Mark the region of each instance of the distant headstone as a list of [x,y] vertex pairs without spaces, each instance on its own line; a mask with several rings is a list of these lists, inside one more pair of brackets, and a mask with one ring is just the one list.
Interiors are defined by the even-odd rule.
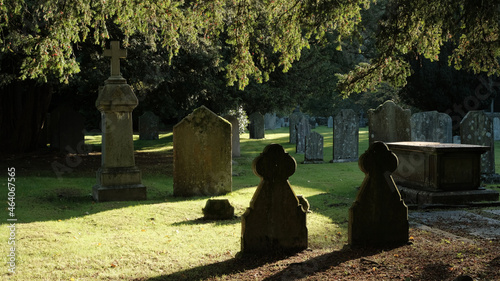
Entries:
[[267,113],[264,115],[264,119],[265,129],[268,130],[274,130],[276,127],[277,120],[276,113]]
[[324,117],[316,117],[316,120],[318,124],[318,126],[327,126],[328,124],[327,125],[328,121],[328,118]]
[[407,244],[409,236],[408,209],[401,198],[399,191],[392,178],[391,173],[395,171],[398,165],[398,159],[395,154],[391,152],[383,142],[374,142],[369,148],[359,159],[359,166],[361,171],[365,173],[365,178],[359,190],[355,201],[349,210],[348,243],[354,247],[372,247],[399,246]]
[[301,112],[293,112],[289,117],[289,134],[290,132],[289,138],[289,142],[293,144],[295,144],[297,140],[297,131],[296,131],[298,123],[299,123],[303,115]]
[[359,122],[359,127],[361,128],[366,127],[367,121],[367,119],[365,117],[361,116],[360,115]]
[[159,128],[159,117],[154,114],[154,113],[150,111],[145,111],[139,118],[139,139],[142,140],[158,140],[159,138],[158,130]]
[[307,137],[306,135],[305,147],[304,164],[318,164],[323,163],[323,151],[324,139],[322,135],[316,132],[311,132]]
[[269,144],[264,150],[253,162],[253,171],[261,180],[250,203],[250,206],[242,216],[242,238],[241,250],[242,254],[253,253],[269,254],[271,252],[291,252],[300,251],[308,247],[308,232],[306,224],[306,206],[302,206],[287,180],[296,170],[296,160],[286,152],[280,144]]
[[328,128],[333,128],[333,118],[331,115],[328,119]]
[[51,112],[50,117],[50,147],[65,153],[76,153],[82,150],[85,141],[84,134],[84,119],[82,115],[68,106],[60,106]]
[[461,140],[460,136],[456,135],[457,136],[453,136],[453,143],[456,144],[461,144]]
[[407,141],[411,141],[411,127],[410,123],[411,113],[409,109],[404,110],[393,102],[390,100],[385,102],[375,109],[371,109],[368,111],[369,141],[369,145],[377,141],[390,142]]
[[204,219],[207,220],[226,220],[234,218],[234,207],[230,203],[228,199],[208,199],[205,206],[203,209]]
[[147,189],[142,183],[142,177],[141,172],[135,164],[132,123],[132,111],[138,104],[138,100],[133,91],[132,88],[120,74],[120,58],[126,57],[126,50],[120,49],[120,45],[119,41],[111,41],[110,48],[104,51],[104,56],[111,56],[111,75],[105,82],[104,86],[99,88],[99,94],[95,104],[101,114],[102,124],[101,166],[96,173],[97,182],[92,189],[93,199],[98,202],[105,201],[118,201],[145,200],[147,196]]
[[263,115],[259,112],[253,112],[249,117],[250,124],[249,125],[249,135],[250,139],[263,139],[265,136],[265,128],[264,119]]
[[318,125],[318,124],[315,117],[310,117],[309,120],[310,128],[313,129],[317,127]]
[[416,113],[411,116],[411,140],[414,141],[438,142],[443,143],[452,143],[452,119],[448,114],[444,113],[440,113],[436,111],[430,111],[424,112]]
[[289,117],[283,117],[283,123],[282,127],[289,127]]
[[331,162],[349,162],[358,161],[359,132],[358,121],[358,117],[352,109],[343,109],[334,117],[333,132],[333,158]]
[[309,124],[307,116],[303,116],[300,121],[296,126],[296,134],[297,138],[296,143],[296,153],[300,154],[305,153],[305,143],[307,135],[311,132],[310,122]]
[[359,127],[361,128],[366,127],[367,120],[364,115],[364,111],[362,110],[360,110],[359,113],[360,114],[359,117]]
[[278,129],[284,126],[284,118],[278,118],[277,116],[276,120],[275,129]]
[[495,141],[500,140],[500,113],[496,112],[492,112],[494,113],[486,113],[486,115],[491,118],[493,123],[494,139]]
[[173,180],[173,190],[174,196],[186,196],[219,195],[231,192],[232,180],[232,173],[231,124],[227,121],[214,113],[204,106],[193,111],[173,128],[174,159]]
[[494,142],[494,135],[492,121],[483,111],[469,111],[462,120],[460,124],[460,135],[462,144],[472,144],[486,146],[490,147],[491,150],[481,155],[481,173],[486,174],[495,174]]
[[224,116],[224,119],[231,123],[232,133],[232,157],[239,157],[241,156],[240,145],[239,122],[236,116],[230,115],[226,115],[228,116]]
[[494,140],[500,140],[500,117],[496,117],[496,115],[493,119],[494,136]]

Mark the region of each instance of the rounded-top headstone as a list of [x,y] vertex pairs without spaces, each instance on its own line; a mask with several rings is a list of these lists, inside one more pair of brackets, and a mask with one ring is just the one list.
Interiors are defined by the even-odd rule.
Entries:
[[360,170],[366,174],[370,174],[372,172],[387,172],[392,173],[397,169],[398,165],[398,159],[396,155],[391,151],[389,149],[385,143],[381,142],[375,142],[365,153],[361,155],[358,164]]
[[274,181],[277,180],[284,180],[288,179],[292,175],[293,175],[296,169],[296,163],[295,159],[288,154],[281,145],[277,144],[271,144],[266,147],[261,155],[254,159],[253,164],[253,168],[254,174],[266,180]]

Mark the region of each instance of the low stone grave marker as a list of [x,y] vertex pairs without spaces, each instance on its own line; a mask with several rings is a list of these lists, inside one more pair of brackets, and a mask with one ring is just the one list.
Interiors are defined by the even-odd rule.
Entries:
[[494,134],[492,120],[482,111],[469,111],[462,120],[460,124],[460,128],[461,144],[470,144],[490,147],[490,150],[481,155],[481,173],[486,174],[495,174],[494,138]]
[[239,122],[236,116],[230,115],[226,115],[228,116],[224,116],[224,119],[231,123],[232,133],[232,157],[241,157],[240,141],[239,126]]
[[259,112],[253,112],[249,117],[250,124],[249,125],[249,135],[250,139],[263,139],[265,136],[265,131],[264,116]]
[[209,199],[203,209],[204,219],[207,220],[226,220],[234,218],[234,207],[230,203],[228,199]]
[[305,153],[305,147],[306,137],[310,134],[311,130],[311,127],[307,117],[303,115],[300,121],[296,126],[296,138],[297,136],[296,145],[296,152],[297,154],[301,154]]
[[150,111],[145,111],[139,118],[139,139],[142,140],[158,140],[159,138],[159,132],[158,134],[159,126],[159,117],[154,114],[154,113]]
[[352,109],[343,109],[336,115],[334,119],[333,130],[333,158],[331,162],[352,162],[358,160],[359,126],[358,117]]
[[324,162],[323,159],[323,149],[324,139],[322,135],[317,132],[312,132],[306,137],[305,146],[305,152],[303,164],[320,164]]
[[442,143],[453,143],[452,134],[452,119],[448,114],[444,113],[440,113],[436,111],[429,111],[427,112],[422,112],[416,113],[411,116],[411,140],[414,141],[439,142]]
[[64,153],[76,153],[82,150],[85,141],[84,138],[84,119],[82,115],[68,106],[60,106],[51,112],[49,124],[50,124],[50,146]]

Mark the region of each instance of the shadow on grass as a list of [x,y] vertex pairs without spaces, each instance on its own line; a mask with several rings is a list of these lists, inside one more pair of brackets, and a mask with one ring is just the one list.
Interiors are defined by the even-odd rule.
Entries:
[[[19,222],[26,223],[69,219],[107,211],[138,206],[142,206],[162,204],[166,202],[172,203],[188,201],[208,200],[212,196],[182,197],[175,197],[171,195],[172,189],[165,190],[156,188],[148,188],[148,199],[139,201],[118,201],[96,202],[92,199],[91,189],[67,188],[63,187],[23,194],[16,202],[16,214],[19,218]],[[211,221],[203,221],[192,220],[183,223],[186,224],[195,224],[208,223]],[[227,224],[233,224],[240,221],[238,220],[228,220]]]
[[172,132],[167,134],[160,134],[159,139],[157,140],[144,140],[136,139],[133,141],[134,145],[134,149],[137,151],[144,150],[156,150],[161,149],[165,147],[168,147],[173,146],[173,136]]
[[173,223],[172,225],[174,226],[189,225],[199,225],[212,224],[214,223],[219,226],[237,224],[241,222],[241,217],[236,216],[235,215],[233,219],[221,220],[209,220],[205,219],[202,217],[196,219],[179,222]]
[[[251,271],[268,264],[289,258],[289,255],[280,255],[256,256],[252,255],[235,258],[222,262],[197,267],[169,274],[147,279],[151,281],[172,280],[203,280],[223,276],[241,273],[243,274],[247,271]],[[342,263],[364,257],[373,255],[381,252],[381,249],[351,249],[346,250],[341,250],[311,258],[303,262],[295,263],[291,263],[284,269],[273,275],[267,277],[263,280],[269,281],[274,280],[284,280],[284,281],[301,279],[315,274],[327,271],[329,268],[337,266]],[[252,276],[253,272],[249,272],[244,276],[248,277]],[[305,251],[297,254],[302,255],[307,253]],[[261,272],[266,270],[264,269],[258,271]],[[233,278],[238,278],[234,275]]]

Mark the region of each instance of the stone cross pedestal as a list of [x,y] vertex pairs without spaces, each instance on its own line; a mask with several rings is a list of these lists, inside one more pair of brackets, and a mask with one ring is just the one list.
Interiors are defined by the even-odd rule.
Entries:
[[273,251],[280,252],[293,252],[302,250],[307,248],[308,244],[306,221],[306,214],[308,207],[301,204],[291,187],[288,179],[296,170],[296,160],[288,154],[280,144],[269,144],[264,150],[253,162],[252,166],[255,174],[261,178],[260,182],[247,210],[242,217],[242,229],[241,250],[243,254],[252,253],[268,254]]
[[398,189],[393,180],[391,174],[398,168],[398,159],[394,153],[390,151],[386,145],[382,142],[374,142],[369,148],[359,159],[359,167],[365,174],[365,179],[361,185],[355,201],[349,210],[348,243],[353,247],[374,247],[397,246],[405,245],[408,241],[409,237],[409,233],[408,210],[402,199]]
[[101,112],[102,132],[102,155],[101,166],[97,172],[97,183],[93,188],[93,197],[95,201],[113,201],[146,200],[146,188],[142,183],[140,170],[135,165],[132,123],[132,110],[137,106],[138,101],[132,89],[120,74],[119,65],[119,58],[126,56],[126,51],[119,49],[119,42],[115,41],[111,43],[111,50],[105,50],[105,56],[112,56],[111,75],[105,82],[105,86],[99,89],[99,95],[96,101],[96,107]]

